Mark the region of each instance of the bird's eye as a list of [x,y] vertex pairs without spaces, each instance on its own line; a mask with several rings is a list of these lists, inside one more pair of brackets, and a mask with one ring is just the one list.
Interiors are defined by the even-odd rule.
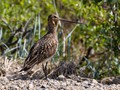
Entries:
[[55,15],[54,18],[57,18]]

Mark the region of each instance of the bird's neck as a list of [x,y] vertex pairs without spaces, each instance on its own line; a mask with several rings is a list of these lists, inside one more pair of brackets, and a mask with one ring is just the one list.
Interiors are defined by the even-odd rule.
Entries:
[[57,32],[57,26],[55,26],[52,24],[48,24],[48,33],[51,33],[56,34]]

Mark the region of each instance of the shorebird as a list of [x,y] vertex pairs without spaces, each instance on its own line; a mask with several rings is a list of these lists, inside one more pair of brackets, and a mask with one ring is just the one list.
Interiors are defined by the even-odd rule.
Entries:
[[[56,15],[52,14],[53,15],[49,15],[48,18],[48,29],[47,33],[32,46],[26,59],[25,59],[23,67],[20,71],[20,72],[23,71],[27,71],[34,67],[35,65],[40,63],[44,61],[50,60],[55,54],[57,50],[58,44],[57,32],[57,28],[59,20],[69,22],[76,23],[72,21],[68,21],[63,19],[58,18]],[[44,67],[43,65],[43,71],[46,77],[47,77],[47,63]]]

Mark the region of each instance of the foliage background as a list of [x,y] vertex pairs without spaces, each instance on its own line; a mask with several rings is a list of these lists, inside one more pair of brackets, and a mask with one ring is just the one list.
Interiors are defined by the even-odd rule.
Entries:
[[71,61],[71,60],[77,63],[78,67],[78,74],[82,73],[80,71],[81,67],[85,67],[83,74],[83,76],[100,79],[106,76],[115,76],[120,74],[120,1],[118,0],[11,0],[0,0],[0,8],[1,6],[0,15],[0,52],[1,56],[6,56],[10,58],[18,58],[23,59],[28,55],[30,47],[41,37],[46,33],[47,25],[47,18],[50,14],[55,13],[59,15],[59,17],[64,18],[69,20],[78,21],[82,23],[83,24],[74,24],[62,22],[59,24],[61,24],[59,28],[58,27],[59,46],[58,51],[53,60],[53,61],[58,60],[66,60]]

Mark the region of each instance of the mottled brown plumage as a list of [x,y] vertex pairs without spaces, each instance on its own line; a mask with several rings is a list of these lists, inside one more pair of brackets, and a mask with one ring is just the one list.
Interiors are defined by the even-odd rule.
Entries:
[[48,20],[48,30],[47,34],[42,37],[43,38],[39,39],[39,41],[34,44],[31,48],[29,54],[24,63],[24,65],[22,69],[19,71],[26,71],[32,68],[33,66],[34,68],[34,65],[38,64],[48,59],[51,59],[54,55],[56,53],[58,44],[57,33],[58,17],[55,15],[49,15]]

